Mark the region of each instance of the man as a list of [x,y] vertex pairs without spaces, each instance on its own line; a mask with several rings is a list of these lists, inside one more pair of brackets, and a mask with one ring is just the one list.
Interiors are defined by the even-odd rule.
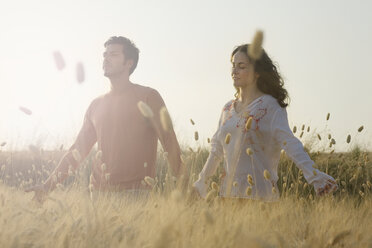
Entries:
[[139,50],[128,38],[121,37],[112,37],[104,43],[105,48],[103,64],[104,75],[109,78],[111,85],[110,92],[93,100],[86,113],[82,127],[75,142],[64,156],[55,170],[49,177],[44,184],[30,188],[27,192],[34,191],[36,199],[40,201],[47,192],[52,190],[69,175],[90,152],[93,145],[97,142],[99,150],[96,163],[92,164],[92,173],[90,177],[90,186],[97,190],[105,190],[142,189],[147,187],[140,183],[146,176],[155,177],[155,170],[157,150],[157,143],[159,139],[164,149],[168,154],[168,160],[175,175],[179,175],[181,166],[180,149],[176,136],[171,125],[162,125],[160,112],[167,113],[163,100],[157,91],[151,88],[138,85],[130,82],[129,78],[137,66]]

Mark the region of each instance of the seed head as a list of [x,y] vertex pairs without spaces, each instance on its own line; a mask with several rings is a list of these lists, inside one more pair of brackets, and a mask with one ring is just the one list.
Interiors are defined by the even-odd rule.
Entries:
[[284,156],[286,154],[284,149],[282,149],[281,152],[281,156]]
[[355,181],[356,179],[356,175],[352,175],[354,176],[348,181],[351,183]]
[[252,187],[254,184],[254,182],[252,177],[249,173],[247,177],[247,181]]
[[82,83],[85,79],[85,75],[84,68],[83,64],[80,62],[78,62],[76,66],[76,78],[78,83]]
[[195,131],[194,136],[195,141],[198,141],[199,137],[198,133],[199,132]]
[[98,151],[97,151],[96,155],[96,159],[100,161],[102,158],[102,151],[100,150]]
[[217,191],[219,190],[218,184],[216,182],[212,182],[211,187],[213,189]]
[[252,194],[252,187],[250,186],[249,185],[246,189],[246,195],[249,196]]
[[165,106],[163,106],[160,110],[160,119],[162,127],[164,131],[169,131],[173,129],[172,124],[172,122],[169,114]]
[[350,143],[351,139],[351,137],[350,133],[347,137],[347,138],[346,142],[349,143]]
[[208,139],[207,137],[207,142],[210,143],[211,142],[209,137]]
[[230,143],[231,135],[232,134],[228,133],[225,138],[225,143],[228,144]]
[[6,145],[7,143],[6,142],[2,142],[0,146],[2,147]]
[[303,130],[300,135],[300,137],[301,139],[304,133]]
[[29,109],[25,107],[21,106],[19,108],[20,112],[21,111],[27,115],[32,115],[32,111]]
[[53,51],[53,55],[56,66],[58,70],[62,70],[65,66],[65,62],[62,55],[59,51],[55,51],[54,53]]
[[254,60],[258,60],[261,58],[262,54],[263,33],[262,31],[258,30],[257,30],[254,37],[252,42],[248,49],[248,56]]
[[372,185],[370,181],[368,181],[366,182],[366,183],[369,189],[370,187],[371,189]]
[[309,184],[305,183],[304,184],[303,188],[306,189],[307,189],[308,185]]
[[152,178],[148,176],[147,175],[144,179],[144,180],[149,186],[154,187],[156,185],[156,181]]
[[237,187],[238,185],[238,184],[235,180],[233,183],[233,187]]
[[270,180],[271,176],[268,170],[265,169],[263,175],[264,173],[264,177],[266,180]]
[[301,129],[303,132],[305,128],[305,124],[303,124]]
[[151,109],[147,104],[142,101],[139,101],[137,104],[137,106],[139,109],[142,115],[146,118],[151,118],[155,115],[153,115],[153,111]]
[[180,157],[182,164],[186,164],[185,156],[182,154],[181,153]]
[[76,162],[80,162],[81,158],[80,152],[76,149],[75,148],[72,152],[73,158],[74,158]]
[[358,132],[361,132],[364,128],[363,124],[362,127],[361,125],[358,129]]
[[308,132],[310,132],[310,126],[308,126],[307,131]]
[[246,130],[250,130],[252,123],[252,117],[251,116],[247,119],[245,127]]
[[317,136],[320,141],[321,139],[321,137],[318,133]]
[[253,151],[249,148],[248,149],[247,147],[246,152],[249,156],[253,155]]
[[330,117],[330,113],[328,113],[326,117],[327,122],[328,121]]
[[334,146],[336,143],[335,139],[332,138],[331,141],[331,142]]
[[190,119],[191,124],[194,125],[195,125],[195,121],[194,123],[193,119]]
[[295,125],[293,128],[293,133],[296,133],[297,129],[297,127]]

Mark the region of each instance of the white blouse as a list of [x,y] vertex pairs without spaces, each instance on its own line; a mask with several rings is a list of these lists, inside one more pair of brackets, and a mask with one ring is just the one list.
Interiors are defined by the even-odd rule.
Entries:
[[[337,185],[332,177],[312,167],[314,163],[305,151],[302,144],[293,134],[289,126],[288,122],[286,109],[281,107],[278,103],[276,99],[269,95],[263,95],[252,102],[244,109],[240,112],[236,112],[234,106],[235,100],[231,100],[224,106],[219,123],[218,128],[211,141],[211,148],[209,156],[194,186],[198,191],[202,197],[206,196],[208,187],[207,182],[210,176],[214,174],[220,162],[224,159],[224,169],[227,175],[223,179],[220,188],[220,196],[227,197],[233,197],[257,199],[265,201],[276,201],[279,197],[279,192],[277,186],[278,175],[277,171],[281,150],[284,149],[288,155],[302,172],[308,183],[313,185],[318,193],[324,189],[329,192],[337,189]],[[252,123],[250,128],[246,130],[246,121],[252,116]],[[229,142],[226,142],[226,136],[230,136]],[[251,179],[249,184],[247,179],[248,175]]]

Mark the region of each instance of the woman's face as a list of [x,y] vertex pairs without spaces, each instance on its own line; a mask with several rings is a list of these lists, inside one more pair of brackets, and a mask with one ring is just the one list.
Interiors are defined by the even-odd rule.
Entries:
[[256,72],[255,74],[254,67],[254,65],[250,62],[247,55],[243,52],[238,51],[234,56],[233,56],[231,61],[232,65],[232,69],[231,74],[232,77],[234,82],[234,86],[238,88],[244,88],[251,85],[256,84],[256,80],[258,76]]

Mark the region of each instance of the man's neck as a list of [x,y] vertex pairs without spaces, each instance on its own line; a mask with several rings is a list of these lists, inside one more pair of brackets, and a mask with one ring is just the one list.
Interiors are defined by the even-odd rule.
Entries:
[[130,82],[128,77],[120,77],[116,78],[110,78],[111,86],[111,91],[115,92],[119,92],[127,89],[132,83]]

